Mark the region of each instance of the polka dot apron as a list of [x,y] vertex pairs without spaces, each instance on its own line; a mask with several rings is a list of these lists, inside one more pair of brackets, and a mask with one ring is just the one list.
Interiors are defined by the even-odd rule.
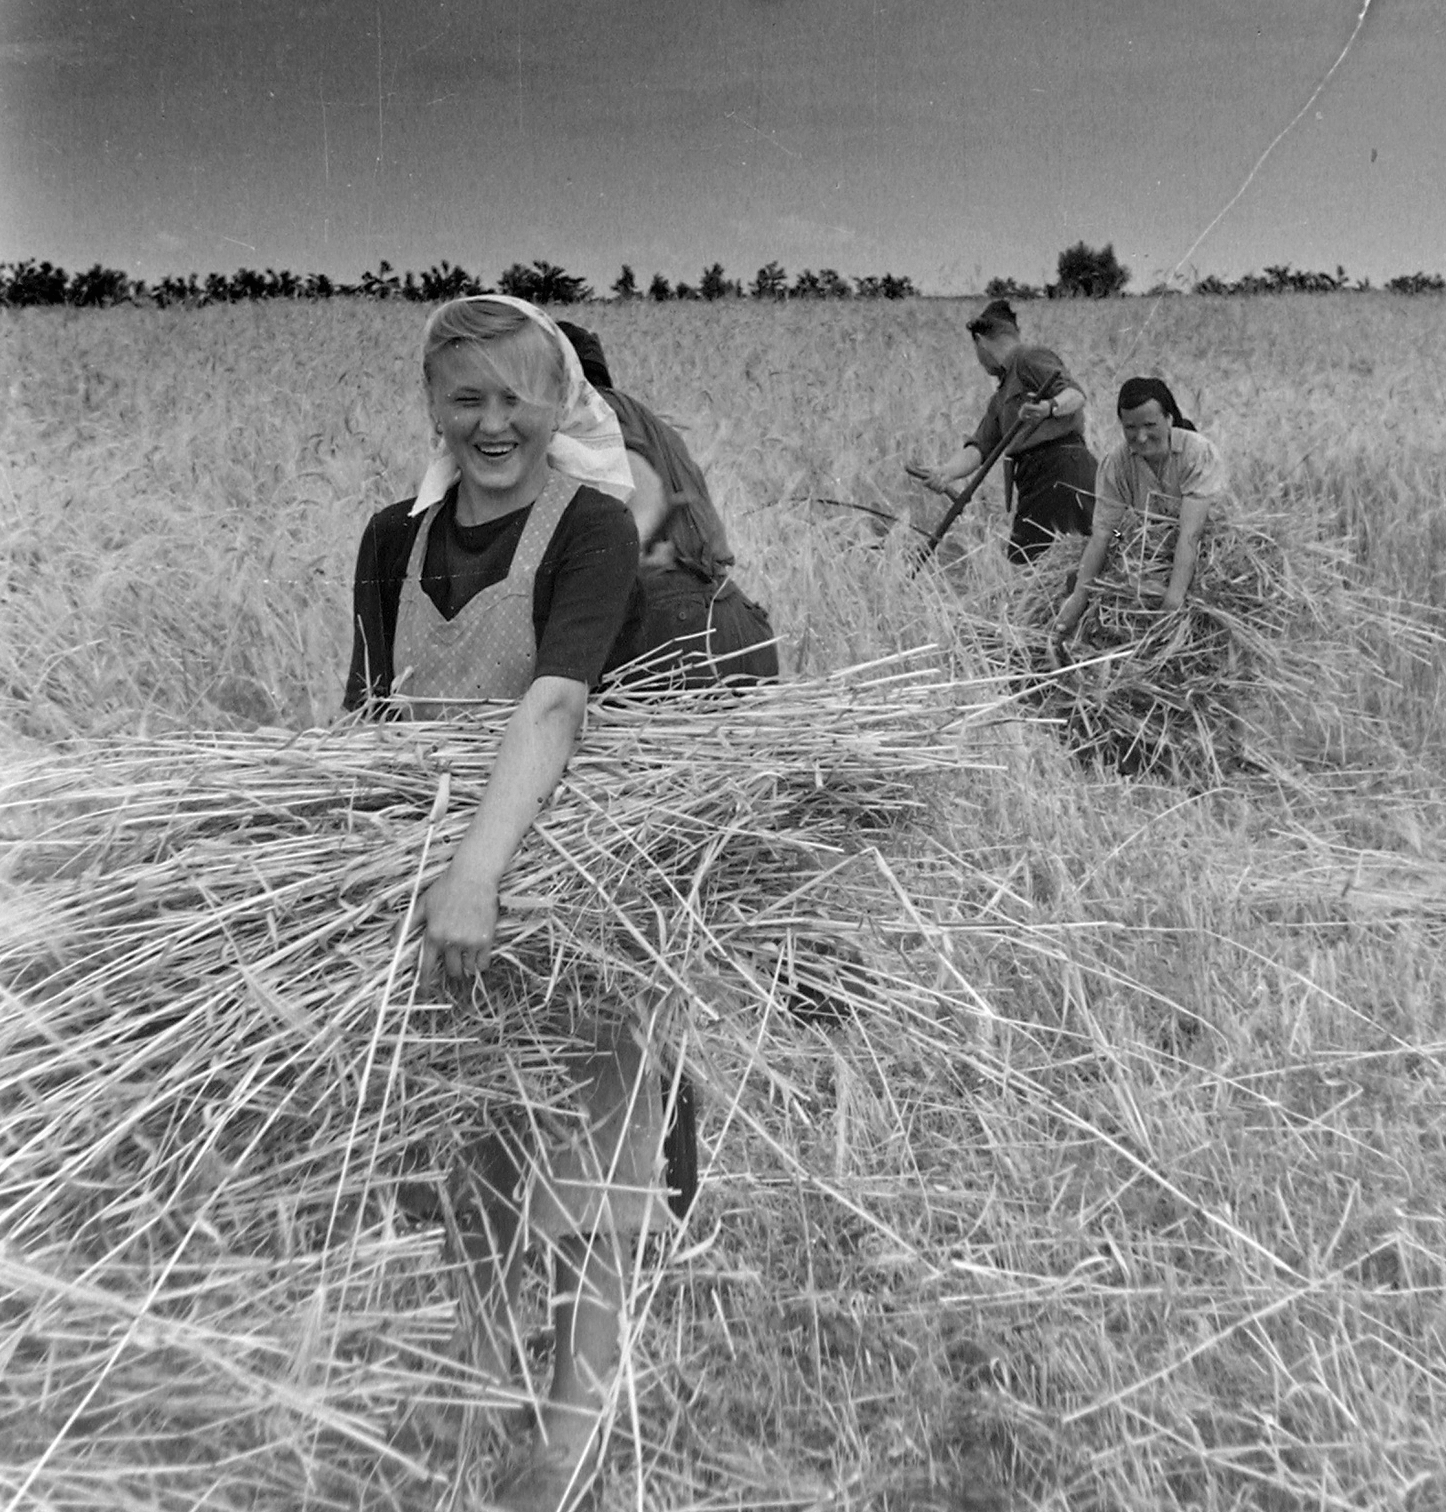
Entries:
[[546,487],[531,509],[506,578],[479,591],[452,620],[447,620],[422,588],[421,578],[430,532],[446,500],[429,507],[414,542],[400,596],[392,664],[398,669],[392,698],[418,720],[453,718],[476,700],[513,700],[521,698],[532,683],[537,651],[532,614],[534,580],[538,566],[576,487],[560,474],[550,473]]

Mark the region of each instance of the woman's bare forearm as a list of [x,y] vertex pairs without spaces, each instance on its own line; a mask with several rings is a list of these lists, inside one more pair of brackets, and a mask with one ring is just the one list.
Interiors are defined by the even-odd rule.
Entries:
[[1056,618],[1055,628],[1057,632],[1066,633],[1073,628],[1082,614],[1088,598],[1087,590],[1103,566],[1109,551],[1109,546],[1123,513],[1123,507],[1101,507],[1097,500],[1091,535],[1082,555],[1077,569],[1075,587],[1061,608]]
[[543,677],[532,684],[508,722],[486,790],[451,865],[492,886],[496,887],[525,835],[554,792],[574,748],[586,703],[586,686],[568,679]]
[[574,747],[586,707],[587,686],[569,679],[546,677],[534,681],[509,720],[485,793],[450,864],[422,897],[419,913],[424,927],[423,965],[428,972],[440,963],[449,977],[461,977],[485,968],[490,960],[498,916],[498,894],[501,880],[529,828],[554,794]]
[[1174,611],[1183,607],[1197,564],[1200,544],[1211,507],[1206,499],[1187,498],[1182,501],[1178,531],[1171,575],[1162,606],[1167,611]]

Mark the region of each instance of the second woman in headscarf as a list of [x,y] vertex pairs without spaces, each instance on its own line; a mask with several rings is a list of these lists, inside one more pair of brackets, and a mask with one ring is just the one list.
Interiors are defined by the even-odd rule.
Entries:
[[1225,467],[1219,449],[1184,417],[1169,386],[1155,377],[1132,377],[1121,386],[1116,406],[1123,438],[1101,461],[1096,479],[1094,524],[1070,593],[1056,617],[1052,636],[1059,638],[1072,632],[1088,605],[1090,586],[1104,567],[1116,538],[1128,533],[1131,544],[1119,554],[1130,564],[1136,592],[1145,597],[1158,592],[1160,610],[1171,613],[1182,608],[1194,577],[1201,542],[1212,511],[1218,508],[1226,487]]
[[594,331],[563,321],[558,325],[577,351],[584,375],[619,418],[635,488],[629,504],[639,531],[644,608],[641,649],[665,674],[697,687],[725,681],[738,686],[777,679],[780,666],[768,612],[743,592],[731,575],[735,555],[702,471],[678,432],[638,398],[616,387],[600,341]]

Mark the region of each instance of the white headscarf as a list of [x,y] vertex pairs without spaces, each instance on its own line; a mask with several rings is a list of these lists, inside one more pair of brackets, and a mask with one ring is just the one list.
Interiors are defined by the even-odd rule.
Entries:
[[[560,351],[564,367],[564,393],[560,420],[546,451],[547,459],[555,471],[626,502],[633,492],[632,476],[617,415],[583,376],[580,362],[572,346],[552,319],[535,305],[513,296],[491,295],[467,296],[467,302],[484,301],[514,307],[543,328]],[[442,499],[461,475],[456,460],[445,449],[429,463],[410,514],[417,515]],[[423,336],[423,351],[436,319],[445,305],[429,317]]]

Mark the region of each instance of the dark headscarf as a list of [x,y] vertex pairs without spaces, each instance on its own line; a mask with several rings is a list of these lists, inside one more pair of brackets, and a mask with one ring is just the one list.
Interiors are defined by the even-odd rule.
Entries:
[[566,321],[556,321],[558,328],[567,338],[578,356],[584,377],[596,388],[612,389],[614,386],[600,340],[592,331]]
[[1192,431],[1196,429],[1193,423],[1183,415],[1170,389],[1161,379],[1148,377],[1132,377],[1123,384],[1120,390],[1117,405],[1117,414],[1136,409],[1153,400],[1159,404],[1162,411],[1171,421],[1172,427]]
[[989,302],[976,318],[970,321],[966,328],[971,336],[991,337],[1006,329],[1018,333],[1018,320],[1009,302],[1004,299],[997,299]]

